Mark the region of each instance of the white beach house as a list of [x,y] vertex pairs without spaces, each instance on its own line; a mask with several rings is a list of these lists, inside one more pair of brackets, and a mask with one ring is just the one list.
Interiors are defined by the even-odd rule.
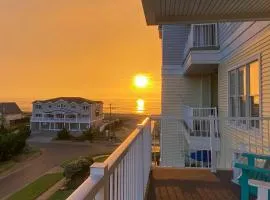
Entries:
[[94,101],[79,97],[60,97],[46,100],[38,100],[33,102],[33,107],[31,121],[31,131],[35,133],[36,132],[53,131],[58,131],[64,128],[74,132],[80,132],[93,126],[97,126],[102,122],[103,118],[103,102],[99,101]]

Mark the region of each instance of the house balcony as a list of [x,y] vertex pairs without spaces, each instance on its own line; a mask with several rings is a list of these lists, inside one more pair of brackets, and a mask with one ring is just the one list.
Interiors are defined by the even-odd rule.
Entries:
[[209,24],[192,24],[190,30],[186,44],[185,43],[184,56],[185,60],[183,65],[185,74],[199,74],[204,73],[208,74],[216,71],[219,63],[219,50],[218,27],[217,23],[211,23]]
[[[211,149],[211,145],[210,145],[209,140],[211,129],[212,127],[213,131],[214,135],[213,139],[215,151],[219,151],[220,149],[220,139],[218,127],[217,117],[217,108],[215,107],[205,108],[207,107],[196,107],[196,108],[188,106],[184,106],[184,121],[186,128],[188,132],[190,149],[195,149],[193,150],[200,149],[205,151],[209,151]],[[212,121],[213,125],[211,128],[211,120],[208,119],[213,119]]]
[[54,118],[50,117],[31,117],[31,122],[39,122],[54,123],[58,122],[59,123],[90,123],[90,118],[60,118],[52,117]]
[[[150,118],[146,118],[112,154],[102,163],[94,163],[90,169],[90,176],[69,196],[68,200],[81,200],[85,199],[96,200],[127,200],[131,199],[142,200],[146,199],[153,200],[159,199],[170,200],[172,199],[183,200],[197,199],[196,200],[210,199],[227,200],[227,199],[236,200],[241,199],[240,186],[231,180],[239,174],[235,169],[222,170],[218,168],[216,155],[213,153],[214,151],[212,147],[209,155],[207,152],[208,161],[205,162],[201,155],[195,157],[190,154],[189,149],[188,136],[183,137],[185,141],[186,161],[187,165],[183,168],[161,167],[157,161],[158,155],[152,153],[155,146],[161,144],[155,142],[159,132],[157,129],[159,122],[164,120],[177,121],[178,134],[185,134],[185,119],[164,118],[157,116],[153,116]],[[211,108],[209,112],[211,115],[207,117],[202,117],[206,120],[209,120],[210,128],[210,132],[209,143],[213,145],[212,140],[215,135],[215,124],[217,120],[222,121],[221,125],[231,121],[241,121],[244,119],[219,119],[212,117],[213,109]],[[259,135],[252,135],[251,131],[248,135],[249,140],[246,144],[251,146],[253,139]],[[262,125],[270,121],[270,118],[246,119],[244,120],[260,120]],[[255,147],[262,155],[264,152],[257,149],[264,149],[263,143],[257,141],[259,146]],[[247,148],[246,152],[250,151],[251,148]],[[270,136],[268,127],[268,138]],[[237,130],[234,134],[237,136]]]

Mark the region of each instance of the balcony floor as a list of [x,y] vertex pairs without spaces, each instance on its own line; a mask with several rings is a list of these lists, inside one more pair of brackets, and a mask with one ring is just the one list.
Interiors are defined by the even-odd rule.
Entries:
[[154,168],[151,175],[150,179],[150,183],[148,196],[148,200],[240,200],[240,186],[231,183],[232,171],[218,171],[215,175],[208,170],[200,169],[186,169]]

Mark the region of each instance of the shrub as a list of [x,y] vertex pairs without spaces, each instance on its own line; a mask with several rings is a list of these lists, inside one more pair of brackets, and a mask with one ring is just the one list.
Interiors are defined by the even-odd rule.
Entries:
[[20,129],[16,129],[15,131],[11,132],[7,132],[4,134],[0,134],[0,161],[5,161],[11,159],[13,155],[14,156],[22,152],[26,144],[26,140],[29,135],[28,130],[24,128]]
[[0,134],[5,134],[9,131],[4,127],[3,123],[0,127]]
[[85,139],[90,141],[91,143],[93,140],[94,136],[98,135],[99,134],[100,134],[99,128],[95,127],[90,127],[90,128],[84,131],[83,134],[83,135]]
[[67,184],[68,188],[73,188],[79,185],[84,179],[86,177],[89,175],[90,167],[91,166],[93,162],[92,158],[86,157],[81,157],[76,160],[72,161],[65,166],[64,171],[64,176],[68,179],[68,183]]
[[67,140],[71,138],[71,136],[68,130],[64,128],[58,132],[57,135],[57,139],[60,140]]

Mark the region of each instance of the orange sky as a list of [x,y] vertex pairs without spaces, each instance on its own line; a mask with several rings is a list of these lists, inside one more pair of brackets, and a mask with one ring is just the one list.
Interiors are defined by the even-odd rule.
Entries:
[[[33,99],[60,96],[80,96],[91,98],[133,98],[144,96],[160,99],[160,82],[161,48],[157,27],[146,27],[141,0],[39,0],[0,0],[0,64],[1,68],[0,89],[0,99],[25,98]],[[147,73],[153,80],[152,88],[143,92],[132,89],[132,77],[137,73]]]

